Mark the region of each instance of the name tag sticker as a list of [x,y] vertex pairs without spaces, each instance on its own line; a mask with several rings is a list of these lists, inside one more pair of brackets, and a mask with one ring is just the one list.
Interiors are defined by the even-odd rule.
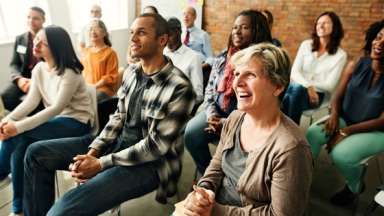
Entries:
[[16,51],[21,54],[26,54],[27,47],[22,45],[18,45],[17,48],[17,50]]

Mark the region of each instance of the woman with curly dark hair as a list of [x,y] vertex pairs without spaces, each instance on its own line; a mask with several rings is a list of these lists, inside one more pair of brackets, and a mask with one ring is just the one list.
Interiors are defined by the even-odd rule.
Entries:
[[346,184],[343,190],[339,192],[331,198],[331,202],[337,205],[344,205],[353,201],[364,189],[362,180],[364,176],[365,166],[364,164],[367,159],[384,151],[384,76],[384,20],[372,24],[369,28],[366,33],[364,50],[365,54],[357,63],[351,62],[346,68],[344,72],[331,104],[331,114],[322,121],[314,124],[307,130],[307,138],[310,144],[314,157],[318,156],[322,146],[327,143],[327,148],[334,163],[346,180]]
[[283,101],[283,112],[299,124],[301,115],[304,110],[318,107],[326,94],[330,95],[334,90],[338,82],[343,69],[347,60],[347,56],[343,49],[339,47],[344,34],[342,25],[338,16],[333,12],[323,12],[316,20],[313,30],[312,39],[306,40],[302,43],[299,49],[291,71],[291,83],[288,88]]

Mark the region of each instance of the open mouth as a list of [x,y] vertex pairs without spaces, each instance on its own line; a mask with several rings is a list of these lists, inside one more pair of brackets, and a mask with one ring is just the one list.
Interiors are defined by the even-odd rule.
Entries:
[[251,94],[246,92],[238,92],[238,97],[242,99],[248,98],[251,97]]

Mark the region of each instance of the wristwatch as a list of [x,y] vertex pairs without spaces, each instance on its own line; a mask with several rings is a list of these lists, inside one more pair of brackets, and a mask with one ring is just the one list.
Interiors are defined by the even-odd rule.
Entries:
[[346,137],[349,135],[344,131],[341,129],[339,129],[338,132],[341,136]]

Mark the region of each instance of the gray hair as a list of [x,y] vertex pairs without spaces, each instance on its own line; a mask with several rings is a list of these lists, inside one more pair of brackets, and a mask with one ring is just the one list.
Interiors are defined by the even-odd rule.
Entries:
[[[278,47],[270,43],[260,43],[255,45],[250,46],[247,48],[237,52],[231,59],[231,63],[233,64],[235,68],[247,64],[251,59],[255,57],[260,60],[263,66],[263,72],[266,77],[274,84],[285,88],[288,86],[290,79],[290,61],[289,57],[287,53],[284,49]],[[283,92],[280,96],[284,96]]]

